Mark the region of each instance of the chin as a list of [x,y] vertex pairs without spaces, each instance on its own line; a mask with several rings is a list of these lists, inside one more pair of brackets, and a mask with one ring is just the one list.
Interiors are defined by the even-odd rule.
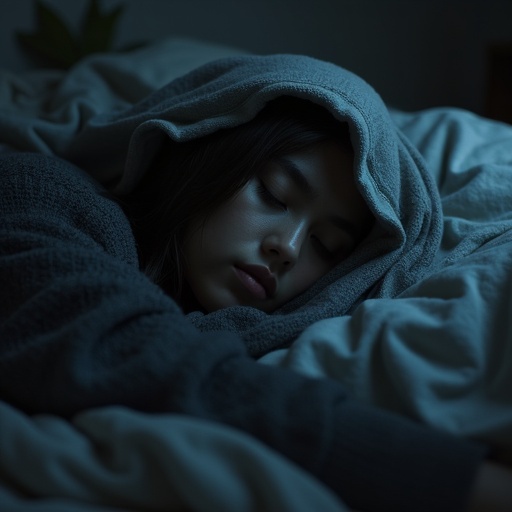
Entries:
[[234,297],[222,296],[225,294],[215,293],[210,294],[204,293],[195,295],[196,301],[200,308],[206,313],[210,313],[233,306],[241,305]]
[[238,297],[227,289],[222,289],[216,288],[211,290],[203,288],[197,294],[191,289],[190,291],[193,302],[188,301],[196,308],[192,310],[188,309],[188,312],[195,311],[201,311],[206,314],[230,307],[238,306],[251,307],[267,313],[271,313],[277,309],[281,304],[272,303],[268,300],[255,300],[253,301]]

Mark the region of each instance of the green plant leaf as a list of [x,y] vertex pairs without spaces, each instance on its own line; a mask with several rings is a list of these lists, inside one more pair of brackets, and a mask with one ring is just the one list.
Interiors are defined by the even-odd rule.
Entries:
[[83,55],[99,52],[106,52],[112,50],[112,42],[114,38],[116,27],[120,17],[124,10],[124,7],[120,6],[114,9],[108,13],[102,14],[99,8],[98,0],[91,0],[89,6],[87,13],[82,26],[81,50]]
[[37,17],[39,28],[38,32],[47,39],[49,46],[53,46],[57,55],[60,55],[61,59],[70,63],[74,62],[78,56],[79,51],[77,41],[75,37],[67,27],[64,21],[54,12],[38,0],[36,3],[37,11]]
[[[114,51],[112,45],[117,25],[124,10],[122,5],[106,13],[101,12],[99,0],[89,0],[88,7],[81,24],[81,31],[78,37],[71,32],[63,20],[40,0],[35,0],[36,10],[36,29],[31,32],[16,31],[16,36],[18,43],[27,55],[42,65],[67,69],[84,57],[93,53]],[[143,46],[148,43],[137,43],[129,46],[133,48]],[[127,51],[127,47],[118,51]]]
[[37,26],[36,30],[30,33],[17,32],[16,36],[22,47],[32,58],[41,59],[47,62],[47,64],[61,68],[69,68],[80,56],[77,41],[62,19],[40,1],[36,0],[36,12]]

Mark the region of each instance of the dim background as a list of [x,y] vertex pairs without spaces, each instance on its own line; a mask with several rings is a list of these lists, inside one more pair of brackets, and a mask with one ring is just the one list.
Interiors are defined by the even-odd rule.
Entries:
[[[407,110],[415,110],[435,106],[455,106],[485,114],[489,65],[488,50],[495,43],[512,43],[512,0],[104,0],[101,5],[105,11],[121,4],[125,6],[115,41],[119,45],[171,36],[186,37],[226,44],[257,53],[289,52],[306,54],[337,63],[359,74],[377,89],[388,104]],[[14,30],[30,31],[35,27],[34,6],[32,0],[0,0],[0,66],[15,71],[27,69],[30,65],[18,48],[14,38]],[[45,4],[57,11],[72,27],[77,26],[87,4],[86,0],[46,0]]]

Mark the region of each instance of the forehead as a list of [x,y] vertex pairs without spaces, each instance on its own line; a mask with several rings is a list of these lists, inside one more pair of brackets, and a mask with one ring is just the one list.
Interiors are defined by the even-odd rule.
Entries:
[[357,189],[354,176],[352,152],[332,142],[323,144],[279,158],[277,162],[276,172],[284,174],[290,185],[291,193],[311,206],[320,217],[329,216],[339,216],[350,221],[357,227],[358,231],[364,231],[373,218],[365,201]]
[[301,191],[323,201],[331,199],[336,200],[345,199],[348,192],[356,194],[356,189],[353,170],[353,155],[347,150],[334,143],[325,143],[288,155],[277,160],[282,168]]

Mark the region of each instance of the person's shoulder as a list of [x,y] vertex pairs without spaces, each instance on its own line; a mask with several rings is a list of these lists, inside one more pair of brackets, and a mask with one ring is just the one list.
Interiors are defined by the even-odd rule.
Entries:
[[135,245],[130,225],[120,206],[116,203],[104,187],[74,164],[55,156],[37,153],[19,152],[0,153],[0,213],[3,217],[9,216],[13,222],[31,223],[40,230],[44,219],[47,225],[64,226],[76,233],[80,232],[109,252],[133,263],[137,261]]
[[[93,206],[97,209],[100,203],[105,203],[102,192],[102,187],[96,183],[83,171],[76,166],[67,161],[55,156],[28,152],[11,152],[0,155],[0,177],[1,189],[0,196],[5,209],[12,211],[14,207],[22,210],[26,207],[34,210],[49,211],[53,210],[60,211],[63,215],[67,212],[90,210]],[[105,211],[106,203],[100,209]],[[108,209],[112,209],[115,205],[110,205]]]
[[5,186],[11,185],[18,194],[29,193],[32,188],[39,185],[51,188],[57,192],[62,188],[72,187],[95,190],[99,190],[99,185],[94,184],[93,180],[84,172],[76,166],[61,158],[52,155],[30,152],[6,152],[0,154],[0,178]]

